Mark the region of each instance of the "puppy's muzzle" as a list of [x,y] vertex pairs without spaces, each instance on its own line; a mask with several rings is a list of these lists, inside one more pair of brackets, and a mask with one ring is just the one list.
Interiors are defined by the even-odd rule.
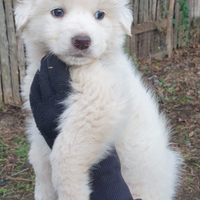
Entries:
[[76,37],[72,38],[72,42],[73,46],[74,46],[79,49],[82,50],[89,48],[90,44],[91,44],[91,40],[90,37],[86,36],[74,36]]

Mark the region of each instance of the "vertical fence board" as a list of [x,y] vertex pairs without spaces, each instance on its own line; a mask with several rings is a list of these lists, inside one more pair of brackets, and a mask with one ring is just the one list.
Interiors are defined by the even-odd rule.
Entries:
[[[21,84],[23,83],[23,79],[25,75],[26,71],[26,67],[25,54],[24,44],[22,39],[18,33],[16,33],[17,52],[17,62],[19,74],[19,83]],[[12,0],[12,7],[14,8],[16,4],[16,0]]]
[[7,37],[6,30],[7,30],[5,16],[4,8],[2,0],[0,0],[0,44],[1,62],[1,66],[2,80],[2,84],[4,96],[4,103],[9,104],[13,102],[12,91],[11,79],[10,74],[11,74],[10,70],[9,55],[9,50]]
[[142,46],[143,50],[142,48],[143,52],[143,57],[146,57],[148,54],[148,32],[144,32],[146,33],[143,33],[143,48]]
[[[197,19],[199,16],[199,6],[198,8],[199,4],[199,0],[195,0],[195,14],[194,18]],[[196,19],[195,22],[196,29],[195,34],[195,42],[198,42],[199,41],[199,37],[197,36],[198,28],[198,24]]]
[[194,10],[194,18],[198,17],[197,16],[198,10],[198,1],[200,0],[195,0],[194,3],[195,3]]
[[[193,0],[193,24],[194,28],[196,25],[195,20],[194,20],[196,16],[196,0]],[[193,33],[194,38],[193,36],[193,42],[196,42],[195,33]]]
[[140,34],[138,36],[138,57],[142,57],[142,44],[143,36],[144,35]]
[[200,1],[198,1],[197,10],[198,10],[197,13],[197,17],[200,17]]
[[198,16],[197,21],[198,27],[197,31],[198,37],[198,42],[200,42],[200,0],[198,2]]
[[139,23],[142,23],[144,20],[144,1],[142,0],[138,1],[140,2],[139,5]]
[[167,1],[165,0],[162,2],[161,3],[161,15],[162,19],[165,19],[167,16],[167,12],[166,14],[167,8]]
[[139,4],[139,0],[135,0],[134,3],[133,8],[134,6],[133,11],[133,13],[134,25],[138,24],[138,12]]
[[[151,42],[152,38],[153,31],[148,31],[148,37],[147,35],[148,40],[147,38],[148,46],[148,51],[147,54],[148,52],[147,56],[151,55],[151,48],[152,40]],[[149,21],[152,22],[153,20],[153,11],[152,13],[153,5],[153,0],[149,0]]]
[[[178,47],[181,48],[182,46],[182,44],[183,32],[181,28],[179,28],[178,35]],[[181,14],[182,14],[180,10],[179,12],[178,25],[180,27],[182,21],[182,17]]]
[[[148,31],[148,41],[147,39],[148,45],[148,50],[147,54],[148,52],[147,56],[149,56],[151,53],[151,48],[152,40],[151,42],[153,31]],[[152,13],[153,5],[153,0],[149,0],[149,21],[152,22],[153,20],[153,11]]]
[[[131,56],[133,53],[134,51],[135,53],[135,33],[134,35],[133,31],[131,27],[131,34],[132,36],[130,38],[130,50]],[[134,10],[134,5],[136,0],[131,0],[130,5],[132,10]],[[134,24],[134,23],[133,21],[132,28]],[[134,18],[133,19],[134,21]]]
[[167,32],[166,41],[168,54],[169,58],[171,56],[171,52],[173,48],[172,46],[173,42],[172,35],[173,27],[172,20],[171,20],[173,17],[174,12],[174,8],[175,0],[170,0],[170,4],[169,13],[167,17]]
[[[133,10],[133,14],[134,26],[138,24],[139,22],[138,16],[140,15],[138,15],[139,9],[139,0],[134,0]],[[133,54],[134,52],[134,56],[138,56],[135,54],[137,54],[138,48],[138,43],[137,45],[138,41],[138,36],[132,31],[134,39],[133,41],[132,48],[134,49]]]
[[22,40],[18,35],[17,38],[17,58],[19,70],[20,80],[21,85],[23,83],[23,79],[25,75],[25,69],[26,71],[25,64],[25,58],[24,49],[24,45]]
[[160,45],[160,35],[157,29],[155,32],[154,30],[154,52],[157,53],[159,49]]
[[131,40],[129,36],[126,36],[126,44],[125,48],[126,46],[126,51],[129,52],[130,52],[131,42]]
[[154,31],[152,31],[151,34],[151,39],[150,44],[151,42],[150,49],[151,49],[150,54],[153,54],[154,50]]
[[194,18],[195,14],[195,0],[192,0],[192,20]]
[[[196,0],[193,0],[193,25],[195,28],[196,24],[195,18],[196,16]],[[195,43],[196,42],[195,31],[193,33],[193,42]],[[194,28],[194,30],[195,30],[195,29]]]
[[198,16],[200,19],[200,1],[198,1]]
[[[144,32],[146,33],[143,33],[143,57],[146,57],[148,54],[148,32]],[[144,2],[144,22],[147,22],[149,17],[149,8],[148,10],[149,6],[149,1],[147,0],[145,1]]]
[[12,0],[7,0],[3,2],[5,2],[6,20],[7,26],[7,30],[9,46],[10,64],[11,69],[12,87],[13,98],[14,104],[20,104],[21,100],[20,101],[19,83],[18,67],[17,58],[17,46],[15,29],[14,22],[13,9],[12,4]]
[[180,12],[179,9],[180,11],[180,3],[179,5],[178,0],[176,0],[175,5],[175,18],[176,22],[174,26],[173,35],[174,35],[173,42],[173,48],[176,49],[177,47],[178,34],[177,27],[178,29],[178,24]]
[[134,55],[137,57],[139,56],[139,35],[136,35],[135,38],[136,38],[135,43],[136,50]]
[[156,19],[156,8],[157,0],[152,0],[152,20],[155,21]]
[[[155,42],[156,40],[155,45],[155,52],[159,52],[157,51],[161,48],[160,47],[161,36],[158,31],[156,31],[155,37],[156,35]],[[157,0],[157,8],[156,21],[160,21],[161,19],[161,0]]]
[[167,4],[167,11],[169,11],[170,1],[168,0],[166,0]]
[[191,20],[193,16],[193,8],[192,10],[193,6],[193,0],[190,0],[189,2],[190,14],[189,15]]
[[[0,66],[0,107],[2,107],[3,103],[3,97],[2,84],[2,80],[1,75],[2,77],[1,68]],[[1,57],[0,58],[1,61]],[[1,56],[1,53],[0,55]]]
[[151,50],[150,46],[151,48],[151,31],[150,31],[148,32],[147,33],[147,52],[146,56],[148,56],[150,54]]
[[[194,4],[193,6],[194,1],[192,0],[189,1],[189,2],[190,16],[189,14],[190,20],[191,23],[193,21],[194,13]],[[191,42],[193,42],[193,38],[192,37]],[[192,33],[191,32],[191,34],[192,34]]]
[[169,9],[169,1],[167,0],[165,0],[165,10],[166,8],[165,13],[165,19],[167,16],[167,12]]
[[156,21],[159,21],[161,18],[161,0],[157,0],[157,10]]
[[132,34],[130,46],[130,51],[131,55],[133,55],[135,51],[135,36],[136,35]]
[[151,21],[152,21],[152,0],[149,0],[148,6],[149,4],[148,9],[148,20]]
[[148,7],[149,9],[149,4],[148,6],[149,2],[150,1],[146,0],[144,2],[144,12],[143,10],[144,16],[144,20],[145,22],[148,21],[149,16],[149,12],[148,14],[149,10]]

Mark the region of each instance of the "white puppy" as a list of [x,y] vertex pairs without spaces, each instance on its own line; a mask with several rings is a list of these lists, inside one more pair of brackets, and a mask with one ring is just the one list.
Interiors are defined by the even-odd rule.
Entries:
[[15,10],[17,27],[21,31],[26,46],[28,67],[23,87],[23,96],[26,100],[25,107],[30,111],[29,98],[30,86],[34,76],[40,65],[41,58],[49,51],[56,55],[67,64],[72,66],[70,70],[72,81],[73,92],[65,102],[68,107],[60,118],[60,133],[55,142],[52,152],[36,127],[34,120],[30,116],[27,131],[30,136],[31,147],[29,155],[30,161],[34,168],[36,175],[35,200],[55,200],[58,194],[59,200],[89,200],[90,188],[88,184],[89,180],[88,171],[92,165],[103,159],[109,150],[110,144],[115,144],[121,163],[123,176],[130,189],[131,193],[134,198],[140,197],[144,200],[173,200],[178,180],[178,173],[181,161],[179,154],[173,150],[169,145],[170,130],[167,126],[165,118],[159,113],[157,104],[151,93],[143,86],[140,75],[135,71],[131,61],[124,52],[123,46],[126,34],[131,35],[132,13],[128,5],[128,0],[20,0]]

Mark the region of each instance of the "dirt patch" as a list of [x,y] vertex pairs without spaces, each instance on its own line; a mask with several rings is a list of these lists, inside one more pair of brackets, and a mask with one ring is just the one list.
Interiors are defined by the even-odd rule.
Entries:
[[146,84],[150,85],[156,93],[160,107],[160,111],[165,113],[168,117],[174,133],[172,139],[172,143],[182,154],[185,161],[182,171],[183,175],[182,183],[177,200],[200,200],[200,45],[196,44],[189,48],[176,51],[173,53],[172,58],[158,59],[142,59],[138,61],[139,65],[139,69],[143,74],[144,80]]
[[0,199],[7,200],[19,200],[24,199],[29,200],[33,200],[34,179],[35,177],[33,170],[29,163],[27,158],[29,147],[26,138],[24,134],[24,114],[20,108],[8,106],[0,109]]
[[[182,153],[185,163],[182,170],[180,169],[182,173],[182,182],[176,200],[200,200],[200,45],[195,45],[190,48],[176,51],[173,53],[172,58],[158,59],[144,59],[138,60],[138,68],[143,74],[144,82],[152,88],[156,93],[160,107],[160,111],[165,113],[169,119],[174,132],[171,143],[176,149]],[[28,163],[27,159],[28,145],[24,133],[24,114],[20,108],[6,107],[0,110],[0,147],[1,151],[0,156],[0,199],[8,200],[19,200],[23,199],[28,200],[33,200],[34,176],[33,169]],[[16,178],[13,180],[6,180],[7,177]]]

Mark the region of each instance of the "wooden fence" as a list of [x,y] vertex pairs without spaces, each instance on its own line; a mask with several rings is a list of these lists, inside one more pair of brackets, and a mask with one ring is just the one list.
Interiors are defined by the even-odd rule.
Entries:
[[24,46],[22,42],[16,32],[14,20],[13,9],[15,0],[0,0],[0,106],[3,102],[6,104],[13,104],[17,105],[21,104],[20,89],[20,85],[25,74],[25,65]]
[[[181,23],[181,19],[180,6],[177,0],[131,0],[131,4],[133,9],[133,14],[134,22],[132,28],[132,37],[127,38],[126,45],[133,56],[140,57],[145,57],[149,56],[156,57],[162,57],[172,50],[184,46],[186,42],[182,39],[184,32],[182,31],[178,32],[177,29]],[[25,65],[24,46],[15,30],[13,11],[14,4],[16,0],[0,0],[0,107],[3,101],[6,104],[12,104],[17,105],[21,104],[20,89],[20,85],[25,74]],[[191,31],[192,36],[191,42],[196,42],[200,41],[200,24],[196,20],[200,15],[200,0],[188,0],[190,8],[190,17],[191,25],[196,28]],[[171,18],[172,18],[178,22],[173,25]]]
[[[182,19],[180,9],[180,5],[178,0],[132,0],[133,15],[134,21],[132,28],[132,37],[129,37],[126,45],[134,56],[139,57],[145,57],[149,56],[156,57],[161,57],[166,55],[170,50],[182,47],[186,45],[185,39],[183,39],[184,35],[184,30],[177,31],[179,26],[182,24]],[[200,40],[199,33],[200,35],[200,0],[188,0],[190,12],[190,20],[191,26],[195,29],[190,32],[192,36],[191,42],[199,42]],[[173,24],[171,20],[174,19],[173,21],[177,23]]]

